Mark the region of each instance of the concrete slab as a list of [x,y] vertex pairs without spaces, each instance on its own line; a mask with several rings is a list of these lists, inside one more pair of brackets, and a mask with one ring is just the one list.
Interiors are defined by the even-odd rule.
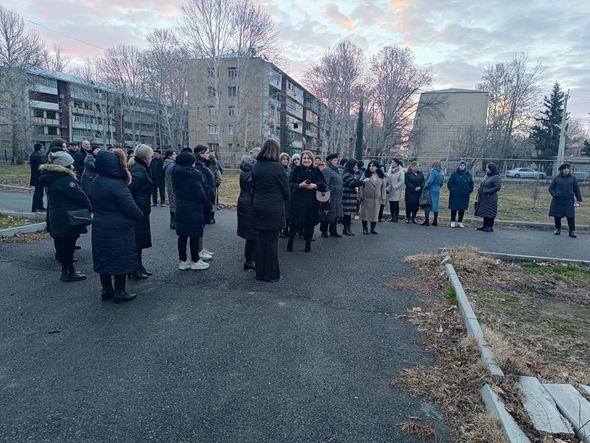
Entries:
[[41,222],[43,223],[38,223],[32,224],[16,227],[4,229],[0,229],[0,238],[9,237],[13,237],[19,234],[24,234],[40,232],[46,230],[46,222]]
[[578,385],[578,389],[582,394],[584,396],[590,401],[590,386],[584,385]]
[[496,417],[499,418],[503,432],[510,443],[525,443],[530,441],[510,414],[506,410],[503,402],[488,384],[486,384],[481,388],[480,393],[485,404],[487,411]]
[[584,266],[590,266],[590,260],[583,260],[562,258],[516,254],[501,253],[489,252],[482,251],[481,254],[492,258],[496,258],[501,260],[514,262],[531,261],[537,262],[560,263],[564,263],[577,265]]
[[564,418],[558,410],[551,396],[536,377],[521,376],[518,384],[524,398],[523,404],[528,414],[536,429],[542,432],[554,434],[560,434],[574,437],[574,432],[572,427],[568,421]]
[[566,384],[545,384],[545,386],[555,402],[559,410],[568,420],[572,424],[577,437],[585,443],[590,443],[590,404],[572,385]]

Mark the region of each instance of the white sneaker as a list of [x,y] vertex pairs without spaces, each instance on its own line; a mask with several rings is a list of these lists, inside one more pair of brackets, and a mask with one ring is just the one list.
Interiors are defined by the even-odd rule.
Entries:
[[190,265],[190,269],[193,270],[205,270],[209,268],[210,266],[209,264],[200,259],[196,262],[192,262]]
[[454,222],[451,222],[450,226],[451,228],[455,228],[456,226],[456,222],[452,221]]
[[203,251],[199,252],[199,256],[200,260],[204,261],[208,261],[212,260],[213,256],[205,252],[205,250],[201,250]]
[[214,255],[215,254],[210,251],[204,248],[203,248],[201,252],[202,252],[211,256],[212,256]]
[[178,268],[180,270],[186,270],[190,268],[192,263],[190,259],[185,260],[187,261],[180,261]]
[[464,224],[461,222],[458,223],[459,228],[465,228]]

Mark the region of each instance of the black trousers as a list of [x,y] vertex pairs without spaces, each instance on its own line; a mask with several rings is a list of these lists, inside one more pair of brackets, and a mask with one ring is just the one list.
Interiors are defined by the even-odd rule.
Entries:
[[199,237],[195,237],[181,236],[179,234],[177,243],[179,256],[180,261],[186,261],[188,257],[187,256],[187,242],[189,239],[191,259],[193,262],[197,262],[199,259],[198,241]]
[[[102,288],[105,293],[111,294],[115,291],[126,291],[126,274],[118,275],[100,274],[100,279]],[[114,280],[114,290],[113,287],[113,278]]]
[[398,219],[399,217],[400,208],[399,205],[399,201],[391,201],[389,202],[391,217],[394,219]]
[[153,204],[157,204],[158,202],[158,192],[159,190],[160,198],[160,203],[164,205],[166,199],[165,194],[165,182],[161,183],[154,183],[153,187],[152,196]]
[[405,203],[406,219],[415,219],[419,209],[419,203],[418,201],[414,202],[410,202],[406,201]]
[[246,240],[244,252],[246,262],[250,262],[254,261],[254,256],[256,249],[257,241],[251,240]]
[[327,234],[328,230],[330,234],[337,234],[337,223],[336,221],[332,223],[324,222],[320,222],[320,231]]
[[[305,241],[311,241],[313,237],[313,234],[315,230],[315,225],[303,226],[299,226],[291,225],[289,228],[289,238],[295,239],[296,233],[303,231],[303,236]],[[332,225],[330,225],[330,232],[332,232]],[[334,224],[334,231],[336,228],[336,224]]]
[[460,224],[463,220],[465,211],[463,210],[458,210],[452,209],[451,212],[451,221],[453,222],[457,221],[456,218],[458,212],[458,222],[460,222]]
[[34,212],[37,210],[44,209],[43,196],[43,186],[36,185],[34,189],[34,191],[32,203],[32,211]]
[[378,217],[378,219],[380,222],[383,218],[383,214],[385,206],[384,204],[380,204],[380,207]]
[[493,228],[494,224],[495,218],[489,217],[484,217],[483,219],[483,223],[484,227],[486,227]]
[[75,246],[78,236],[72,237],[54,237],[54,243],[56,250],[57,256],[59,260],[62,265],[62,269],[66,270],[73,269],[73,263]]
[[280,270],[278,256],[278,248],[279,230],[258,230],[258,239],[256,251],[256,280],[274,281],[280,279]]
[[[575,222],[575,218],[573,217],[567,217],[568,226],[570,231],[575,231],[576,229]],[[554,217],[555,224],[555,228],[560,230],[562,225],[562,221],[561,217]]]

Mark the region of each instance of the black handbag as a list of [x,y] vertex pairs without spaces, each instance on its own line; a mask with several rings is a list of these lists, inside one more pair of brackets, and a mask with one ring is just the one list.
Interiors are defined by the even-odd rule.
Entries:
[[90,211],[87,209],[79,209],[77,210],[72,210],[66,211],[68,225],[71,227],[76,227],[87,226],[92,223],[92,219]]
[[419,200],[419,206],[422,207],[427,206],[431,206],[432,204],[432,200],[431,196],[429,192],[423,192],[420,197]]

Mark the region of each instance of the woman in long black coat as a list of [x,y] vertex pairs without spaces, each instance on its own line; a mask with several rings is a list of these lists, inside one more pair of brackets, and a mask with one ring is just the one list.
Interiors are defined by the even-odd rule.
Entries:
[[416,217],[419,207],[419,202],[425,180],[423,173],[419,169],[419,163],[414,161],[410,165],[405,175],[404,180],[406,188],[405,189],[405,200],[406,222],[416,224]]
[[245,262],[243,268],[246,271],[253,271],[257,268],[254,260],[254,256],[257,240],[257,234],[254,206],[254,198],[252,176],[252,172],[253,168],[256,163],[256,157],[260,151],[260,148],[254,148],[249,154],[242,157],[240,167],[241,171],[239,179],[240,189],[240,193],[237,203],[237,217],[238,221],[237,232],[238,236],[246,240],[244,252],[245,258]]
[[460,228],[464,228],[463,221],[465,211],[467,210],[469,206],[470,196],[474,189],[474,183],[473,178],[468,170],[467,163],[464,161],[460,161],[455,172],[452,173],[447,183],[447,186],[449,190],[449,202],[448,206],[451,211],[451,228],[455,228],[457,225],[457,212],[458,214],[458,225]]
[[[216,204],[216,198],[217,186],[215,176],[212,170],[211,171],[210,151],[208,147],[203,145],[197,145],[194,149],[194,153],[196,160],[195,169],[201,173],[204,180],[205,191],[211,204],[210,208],[206,208],[207,212],[204,216],[204,221],[205,225],[211,224],[215,223],[213,209]],[[202,235],[199,239],[199,254],[201,259],[205,261],[211,260],[213,257],[213,253],[204,247],[204,238]]]
[[483,218],[483,226],[477,229],[484,232],[493,232],[494,221],[497,215],[498,203],[498,193],[501,188],[501,179],[496,165],[492,163],[487,165],[485,177],[481,183],[478,191],[475,215]]
[[[203,236],[204,220],[204,209],[210,209],[211,206],[203,187],[203,176],[194,168],[195,156],[188,152],[182,152],[176,159],[176,164],[172,170],[172,184],[176,198],[176,232],[178,236],[179,269],[205,270],[209,268],[209,264],[200,259],[198,248],[198,239]],[[191,259],[188,260],[186,248],[190,238],[190,247]]]
[[119,303],[135,299],[135,294],[126,293],[126,274],[135,274],[139,268],[135,237],[135,224],[145,216],[135,202],[128,187],[132,177],[127,167],[127,159],[125,153],[118,148],[113,151],[102,151],[98,153],[95,163],[96,176],[89,188],[89,194],[94,207],[94,216],[92,228],[92,250],[94,266],[94,271],[99,274],[102,287],[102,300],[114,299],[115,303]]
[[90,202],[78,184],[76,174],[73,168],[74,159],[66,151],[60,151],[49,154],[49,163],[40,167],[41,173],[38,184],[46,189],[48,200],[47,212],[48,230],[54,240],[58,261],[62,264],[61,282],[72,282],[86,279],[85,275],[76,271],[73,264],[75,244],[80,234],[88,232],[85,226],[71,226],[69,222],[68,211],[84,209],[92,210]]
[[293,252],[293,244],[296,233],[303,229],[304,233],[305,247],[305,252],[310,252],[313,234],[315,227],[319,222],[319,203],[316,197],[316,191],[325,191],[326,187],[323,174],[318,168],[314,166],[314,154],[306,150],[301,153],[301,161],[300,165],[293,168],[289,179],[291,194],[289,209],[289,237],[287,249],[289,252]]
[[549,216],[554,217],[555,227],[554,235],[559,235],[561,232],[561,221],[562,217],[566,217],[568,222],[569,232],[569,236],[573,238],[577,238],[575,224],[575,202],[582,202],[582,198],[579,185],[575,176],[572,175],[570,165],[566,163],[559,166],[559,173],[552,181],[549,190],[552,197]]
[[254,210],[256,221],[256,227],[258,231],[258,239],[256,255],[256,279],[271,282],[280,280],[280,270],[278,258],[278,243],[279,231],[285,227],[285,202],[290,201],[289,185],[286,174],[278,161],[280,149],[279,143],[273,139],[268,139],[263,143],[261,151],[257,157],[257,162],[253,169],[252,176],[254,195]]
[[129,276],[136,279],[145,279],[152,275],[143,265],[142,260],[142,251],[152,246],[150,221],[151,207],[151,201],[153,189],[153,181],[151,175],[150,163],[153,156],[153,152],[152,148],[144,144],[139,144],[134,151],[134,156],[130,163],[130,170],[132,178],[129,188],[137,205],[143,213],[143,217],[136,223],[135,230],[136,245],[139,267],[136,273]]

